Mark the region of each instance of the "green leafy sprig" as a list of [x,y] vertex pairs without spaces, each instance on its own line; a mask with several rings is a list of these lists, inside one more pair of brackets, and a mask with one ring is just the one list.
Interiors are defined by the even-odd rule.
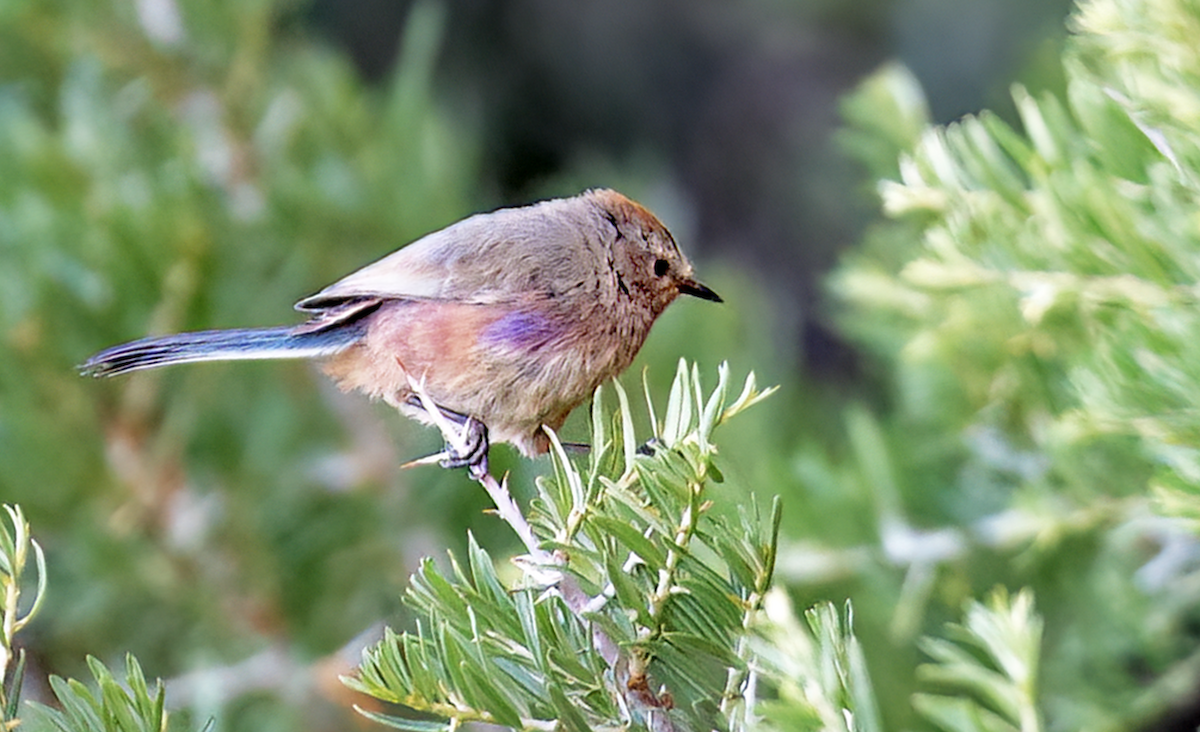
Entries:
[[1035,611],[1032,592],[1024,590],[1011,598],[1002,587],[992,593],[985,604],[973,601],[967,605],[964,625],[949,625],[947,638],[925,638],[921,646],[935,662],[918,667],[921,680],[955,694],[919,694],[913,699],[917,709],[940,728],[953,732],[1040,732],[1043,728],[1037,705],[1037,676],[1043,625]]
[[[0,731],[14,729],[19,722],[18,709],[25,668],[24,649],[17,649],[14,644],[15,634],[27,625],[37,613],[45,597],[46,587],[45,559],[41,548],[32,537],[28,523],[19,506],[4,505],[10,527],[0,521],[0,600],[4,604],[0,608],[0,702]],[[36,566],[37,582],[32,601],[27,609],[21,610],[22,587],[31,555]]]
[[97,686],[93,691],[80,681],[53,676],[48,680],[62,708],[56,709],[39,704],[32,704],[36,712],[31,721],[33,729],[60,732],[168,732],[170,719],[165,704],[165,691],[161,681],[156,681],[152,691],[137,660],[131,655],[126,657],[125,687],[121,684],[104,664],[91,656],[86,660]]
[[733,729],[749,723],[749,710],[744,701],[754,682],[747,639],[772,578],[780,515],[777,502],[766,513],[753,501],[736,511],[716,511],[713,484],[722,481],[710,435],[716,427],[771,393],[758,390],[751,374],[738,398],[728,402],[728,367],[719,368],[717,385],[706,397],[697,368],[680,363],[661,424],[650,406],[654,440],[639,448],[627,393],[614,386],[621,407],[609,421],[599,391],[593,401],[592,448],[587,467],[573,465],[556,436],[552,435],[553,473],[538,480],[529,523],[541,546],[517,562],[519,577],[504,583],[491,556],[471,538],[465,563],[451,557],[449,573],[426,560],[412,579],[406,600],[422,618],[411,633],[386,632],[384,640],[366,652],[358,675],[346,683],[372,696],[445,719],[431,723],[372,712],[367,716],[403,730],[451,729],[466,721],[492,722],[520,729]]

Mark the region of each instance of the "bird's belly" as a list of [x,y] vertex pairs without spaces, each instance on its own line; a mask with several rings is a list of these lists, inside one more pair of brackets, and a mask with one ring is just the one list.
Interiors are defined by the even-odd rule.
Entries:
[[325,369],[344,389],[358,389],[393,404],[412,417],[428,423],[427,414],[409,403],[414,391],[409,378],[420,383],[438,406],[478,419],[488,426],[491,441],[512,443],[528,455],[546,451],[541,425],[559,428],[571,410],[587,399],[598,385],[626,368],[641,344],[594,336],[583,322],[539,313],[535,310],[476,304],[417,301],[390,303],[375,313],[364,340],[330,360]]

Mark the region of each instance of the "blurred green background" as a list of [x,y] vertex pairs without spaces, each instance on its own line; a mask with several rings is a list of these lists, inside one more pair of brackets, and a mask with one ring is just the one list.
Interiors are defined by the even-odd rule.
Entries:
[[[1126,691],[1159,678],[1193,652],[1199,621],[1187,606],[1163,608],[1131,578],[1172,541],[1191,553],[1195,545],[1145,516],[1141,530],[1111,508],[1146,486],[1151,465],[1132,438],[1071,458],[1088,472],[1039,484],[1047,456],[988,427],[1020,416],[972,421],[980,402],[954,358],[1001,358],[994,352],[937,354],[930,369],[894,370],[902,334],[829,296],[825,278],[843,255],[901,263],[918,227],[880,228],[875,184],[928,119],[884,119],[841,100],[879,65],[898,59],[916,74],[937,123],[986,108],[1015,121],[1010,83],[1063,94],[1062,50],[1069,3],[1028,0],[754,0],[381,2],[0,0],[0,501],[22,504],[48,555],[51,577],[46,610],[22,638],[31,655],[30,693],[44,674],[81,675],[85,653],[111,661],[133,651],[151,675],[171,679],[170,698],[219,730],[326,730],[360,724],[336,678],[355,662],[356,637],[407,620],[397,598],[419,557],[463,547],[468,527],[497,553],[516,546],[497,521],[482,514],[487,498],[459,472],[396,467],[437,447],[436,437],[357,397],[339,394],[307,363],[206,364],[100,382],[79,378],[73,367],[99,348],[150,333],[299,322],[291,303],[400,245],[473,212],[609,185],[658,212],[727,304],[680,303],[663,317],[625,383],[633,388],[643,365],[655,392],[664,395],[679,356],[698,361],[710,375],[722,359],[783,389],[720,436],[729,490],[784,496],[786,546],[778,575],[800,604],[851,597],[889,729],[923,728],[906,701],[916,688],[917,639],[957,617],[963,601],[997,584],[1034,587],[1056,652],[1046,685],[1060,692],[1059,720],[1114,720],[1112,728],[1194,729],[1200,702],[1187,686],[1150,708],[1119,712]],[[546,467],[498,448],[496,462],[518,491]],[[958,335],[968,345],[980,321],[963,320]],[[847,114],[859,134],[838,133]]]

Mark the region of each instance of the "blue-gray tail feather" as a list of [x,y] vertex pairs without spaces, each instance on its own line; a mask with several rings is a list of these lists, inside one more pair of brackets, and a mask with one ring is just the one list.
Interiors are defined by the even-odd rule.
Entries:
[[200,331],[142,339],[115,346],[95,354],[79,367],[82,374],[94,376],[111,376],[137,370],[153,368],[171,364],[205,361],[315,358],[334,355],[358,341],[365,334],[365,322],[314,332],[298,332],[292,327]]

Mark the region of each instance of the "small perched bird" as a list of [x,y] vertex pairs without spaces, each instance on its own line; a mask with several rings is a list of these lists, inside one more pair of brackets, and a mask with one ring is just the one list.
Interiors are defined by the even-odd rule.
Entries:
[[446,450],[443,466],[485,466],[489,440],[513,444],[528,457],[548,451],[550,441],[543,427],[559,429],[571,411],[589,397],[598,385],[628,368],[660,313],[681,293],[720,303],[720,296],[693,278],[693,269],[663,224],[643,206],[612,190],[590,190],[578,196],[475,215],[426,236],[296,303],[310,320],[295,326],[191,332],[132,341],[97,353],[79,368],[84,375],[107,376],[176,363],[220,360],[323,358],[325,371],[345,390],[358,390],[385,401],[419,422],[434,423],[433,408],[463,429],[469,448]]

